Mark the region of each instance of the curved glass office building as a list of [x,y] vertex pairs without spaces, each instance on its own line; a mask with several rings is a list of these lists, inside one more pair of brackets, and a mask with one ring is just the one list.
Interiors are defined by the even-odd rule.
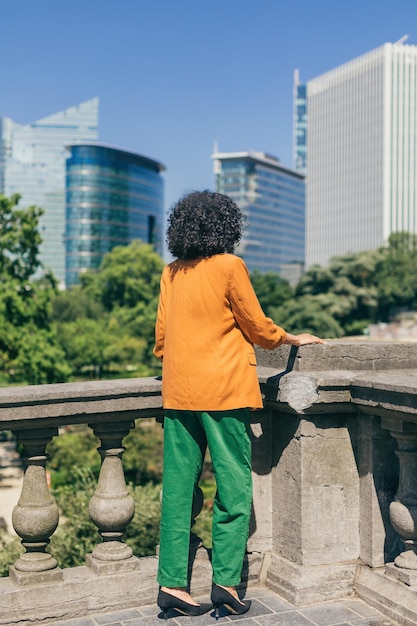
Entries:
[[71,287],[79,282],[79,274],[89,269],[98,267],[104,255],[116,246],[127,245],[136,239],[154,245],[156,251],[162,255],[163,203],[164,182],[161,173],[165,169],[162,164],[154,160],[135,153],[96,143],[83,143],[69,146],[70,155],[67,161],[66,200],[66,228],[65,235],[66,257],[66,286]]

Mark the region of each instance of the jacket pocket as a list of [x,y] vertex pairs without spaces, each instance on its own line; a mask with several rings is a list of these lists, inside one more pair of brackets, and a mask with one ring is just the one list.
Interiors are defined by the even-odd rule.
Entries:
[[248,356],[249,364],[252,365],[256,366],[257,364],[256,357],[255,353],[249,353]]

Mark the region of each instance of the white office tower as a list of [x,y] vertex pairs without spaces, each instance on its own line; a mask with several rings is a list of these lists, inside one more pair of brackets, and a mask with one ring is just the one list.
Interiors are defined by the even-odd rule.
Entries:
[[24,208],[33,205],[41,206],[45,212],[40,221],[40,230],[43,242],[40,248],[40,258],[45,267],[52,271],[62,285],[65,279],[65,245],[64,241],[66,201],[66,161],[69,155],[67,146],[76,142],[98,140],[98,99],[95,98],[23,126],[7,118],[0,118],[0,193],[9,196],[18,192],[22,197],[18,207]]
[[388,43],[312,80],[307,83],[307,111],[308,121],[307,144],[308,161],[306,231],[306,267],[316,264],[327,265],[332,256],[376,248],[385,243],[392,232],[403,231],[417,232],[417,47],[400,43]]

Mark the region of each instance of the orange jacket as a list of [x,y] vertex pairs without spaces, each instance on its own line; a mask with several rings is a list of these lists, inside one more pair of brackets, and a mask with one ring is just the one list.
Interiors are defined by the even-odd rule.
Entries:
[[256,370],[256,362],[253,343],[268,349],[274,349],[286,339],[286,332],[263,313],[252,286],[247,268],[241,258],[230,254],[221,254],[210,257],[188,261],[177,260],[164,268],[161,279],[161,287],[155,333],[156,337],[154,353],[157,357],[163,357],[162,394],[164,408],[182,410],[211,411],[244,408],[262,408],[262,400]]

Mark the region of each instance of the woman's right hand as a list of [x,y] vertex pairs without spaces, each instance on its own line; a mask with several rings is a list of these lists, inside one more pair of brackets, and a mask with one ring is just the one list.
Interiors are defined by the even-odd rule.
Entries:
[[307,333],[302,333],[297,335],[293,335],[287,332],[287,337],[284,343],[290,345],[299,346],[313,344],[324,344],[325,341],[318,337],[314,335]]

